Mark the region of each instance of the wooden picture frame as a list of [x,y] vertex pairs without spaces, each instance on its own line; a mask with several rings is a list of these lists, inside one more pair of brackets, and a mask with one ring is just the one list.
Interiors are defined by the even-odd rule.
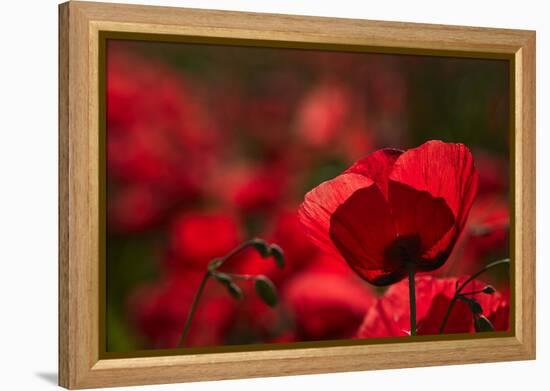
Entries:
[[[59,384],[69,389],[302,374],[531,359],[535,359],[535,32],[531,31],[281,15],[70,1],[59,6],[59,328]],[[513,104],[511,150],[514,199],[513,216],[513,269],[511,274],[515,279],[512,301],[515,321],[510,336],[498,338],[439,340],[381,343],[364,345],[320,347],[136,358],[105,358],[100,355],[101,323],[104,319],[99,303],[103,296],[99,281],[103,271],[99,260],[103,245],[100,233],[102,196],[99,191],[102,170],[99,92],[101,83],[98,67],[101,47],[100,34],[106,31],[115,32],[197,37],[201,39],[227,38],[244,41],[320,45],[327,47],[358,47],[383,52],[509,58],[512,77],[511,91]]]

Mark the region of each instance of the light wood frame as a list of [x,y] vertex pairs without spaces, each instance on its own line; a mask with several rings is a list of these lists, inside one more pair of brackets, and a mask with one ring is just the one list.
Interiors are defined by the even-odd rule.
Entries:
[[[81,2],[71,2],[59,6],[59,81],[59,362],[59,384],[68,388],[83,388],[315,373],[529,359],[535,359],[535,32],[529,31],[280,15]],[[513,78],[511,89],[514,104],[512,142],[514,204],[513,249],[515,286],[512,309],[515,315],[514,329],[510,337],[292,349],[135,358],[101,359],[99,352],[99,322],[102,317],[99,310],[100,241],[99,232],[99,158],[98,37],[100,31],[130,32],[291,42],[364,46],[395,52],[405,49],[420,52],[442,52],[486,56],[505,55],[511,58]]]

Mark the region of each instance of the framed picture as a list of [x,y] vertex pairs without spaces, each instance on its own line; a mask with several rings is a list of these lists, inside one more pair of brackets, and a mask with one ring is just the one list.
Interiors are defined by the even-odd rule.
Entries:
[[80,2],[60,4],[60,189],[59,382],[66,388],[83,388],[530,359],[535,359],[535,32],[527,31]]

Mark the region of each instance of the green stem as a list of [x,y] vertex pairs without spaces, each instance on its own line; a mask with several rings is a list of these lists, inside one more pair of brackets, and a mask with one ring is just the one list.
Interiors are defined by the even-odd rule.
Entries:
[[[255,238],[242,243],[236,247],[224,256],[218,259],[218,263],[212,270],[208,270],[205,274],[201,282],[193,300],[189,313],[185,322],[178,346],[180,348],[185,347],[186,337],[190,327],[197,308],[198,303],[208,280],[212,275],[215,269],[219,268],[224,262],[238,254],[248,247],[253,246],[258,239]],[[243,276],[243,279],[251,279],[247,276]]]
[[442,334],[443,332],[451,312],[458,298],[458,297],[455,292],[455,294],[451,300],[451,301],[448,308],[441,325],[439,329],[439,334]]
[[180,348],[185,347],[186,337],[188,333],[190,327],[199,301],[207,282],[211,275],[211,271],[207,271],[204,275],[197,291],[194,298],[188,315],[182,332],[178,346]]
[[416,335],[416,305],[415,282],[415,266],[413,262],[409,262],[408,265],[409,290],[410,315],[410,335],[412,336]]
[[243,275],[231,273],[225,273],[228,275],[232,277],[233,279],[238,280],[254,280],[258,279],[258,276],[254,275]]
[[258,239],[254,238],[242,243],[236,247],[224,256],[218,259],[219,263],[216,265],[216,269],[218,268],[229,259],[235,256],[247,248],[254,245],[254,244]]
[[439,329],[439,334],[443,333],[447,322],[453,309],[456,302],[461,294],[462,291],[466,286],[468,284],[476,278],[487,271],[497,266],[504,264],[509,264],[511,260],[507,259],[500,260],[490,263],[480,270],[472,275],[461,284],[456,291],[450,303],[441,325]]
[[484,292],[483,288],[482,290],[473,291],[465,292],[461,293],[462,296],[471,295],[479,294]]

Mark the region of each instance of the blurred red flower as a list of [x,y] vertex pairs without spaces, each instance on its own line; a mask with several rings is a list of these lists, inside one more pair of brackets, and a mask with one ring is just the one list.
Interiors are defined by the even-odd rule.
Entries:
[[367,112],[364,108],[364,96],[341,81],[332,80],[326,78],[318,82],[306,93],[297,109],[296,118],[293,125],[298,138],[296,145],[289,145],[290,149],[297,149],[296,159],[306,160],[304,154],[307,150],[314,159],[319,157],[319,152],[328,147],[334,153],[352,161],[363,155],[366,150],[372,149],[373,137],[368,125]]
[[244,86],[244,95],[238,98],[242,100],[241,110],[238,114],[240,118],[236,125],[241,131],[240,138],[255,147],[255,151],[261,151],[264,157],[278,156],[285,151],[288,144],[289,124],[295,111],[300,92],[300,86],[302,81],[298,75],[282,72],[271,72],[267,68],[256,74],[254,87],[250,89],[250,84]]
[[271,258],[265,259],[260,256],[257,251],[250,249],[244,251],[239,255],[230,260],[224,265],[224,269],[239,274],[262,274],[267,276],[277,285],[284,284],[295,275],[306,269],[313,272],[323,271],[331,271],[336,273],[347,272],[354,273],[345,262],[320,252],[317,247],[310,242],[301,226],[296,211],[284,208],[276,211],[273,216],[272,227],[267,230],[266,236],[269,242],[277,244],[284,250],[285,266],[281,270]]
[[138,184],[136,185],[129,185],[119,188],[111,195],[108,205],[108,223],[110,228],[118,232],[130,233],[134,231],[140,231],[147,228],[150,224],[155,224],[164,217],[165,210],[160,199],[160,195],[154,193],[153,189],[149,186]]
[[319,273],[341,275],[350,275],[357,280],[359,277],[349,265],[341,257],[337,257],[325,252],[319,252],[309,263],[307,267],[307,271],[311,273]]
[[[507,199],[499,195],[492,195],[488,194],[477,198],[471,209],[463,234],[457,243],[457,250],[450,259],[447,265],[441,269],[441,275],[455,275],[472,274],[492,260],[506,258],[509,252],[509,203]],[[504,284],[508,281],[499,281]]]
[[315,273],[307,271],[297,275],[286,284],[283,294],[285,301],[291,310],[295,320],[297,340],[313,340],[350,338],[354,336],[368,309],[374,305],[376,297],[368,286],[354,275],[348,274]]
[[302,269],[311,263],[320,251],[309,241],[300,224],[296,210],[286,208],[278,210],[274,217],[273,227],[268,236],[270,241],[277,244],[284,249],[285,257],[285,267],[281,270],[286,274],[292,274]]
[[[476,168],[479,174],[479,182],[478,195],[472,206],[468,219],[461,236],[456,245],[456,250],[445,265],[438,272],[439,276],[463,275],[472,274],[488,263],[497,259],[507,258],[509,253],[509,234],[510,206],[508,198],[508,183],[506,163],[488,153],[477,151],[475,155]],[[490,282],[503,287],[508,284],[507,279],[503,279],[493,275]]]
[[[496,259],[505,257],[508,252],[509,236],[510,204],[508,198],[508,171],[506,162],[486,153],[476,153],[476,166],[478,170],[480,179],[479,184],[479,195],[473,205],[467,225],[465,229],[467,242],[463,253],[469,265],[478,260],[483,264],[487,263],[487,258]],[[475,270],[480,269],[478,261]]]
[[285,273],[284,269],[280,269],[271,258],[263,258],[258,252],[258,251],[252,248],[247,248],[237,255],[228,260],[222,267],[223,271],[244,275],[264,275],[270,278],[272,281],[277,282],[283,277]]
[[[139,337],[144,338],[149,348],[175,348],[179,342],[185,321],[202,275],[201,273],[188,273],[183,276],[173,275],[158,282],[154,285],[146,285],[139,288],[131,297],[129,301],[129,317]],[[236,303],[219,285],[212,281],[207,286],[202,297],[186,340],[188,346],[214,346],[224,344],[224,338],[232,324]]]
[[333,141],[338,132],[345,125],[351,110],[351,102],[352,98],[349,90],[339,83],[329,82],[321,82],[306,95],[298,109],[297,131],[300,137],[308,144],[315,147],[322,147]]
[[509,224],[509,204],[508,200],[502,197],[485,197],[477,201],[472,209],[467,231],[469,238],[465,251],[465,258],[474,259],[486,258],[488,254],[494,254],[500,252],[508,252]]
[[275,165],[271,165],[253,171],[239,183],[235,190],[233,197],[233,202],[240,211],[244,213],[255,213],[271,211],[281,200],[284,194],[286,188],[287,176],[285,171],[282,167]]
[[[245,275],[265,275],[275,283],[282,299],[278,308],[270,308],[256,296],[251,284],[241,284],[245,299],[238,305],[233,326],[229,334],[229,339],[235,343],[266,342],[289,342],[297,340],[329,339],[338,334],[340,316],[329,317],[328,313],[333,314],[339,311],[336,307],[343,305],[339,314],[346,315],[345,328],[339,331],[349,336],[355,332],[364,314],[364,295],[372,296],[369,290],[344,261],[335,258],[319,252],[317,248],[308,241],[301,227],[295,210],[281,209],[276,212],[272,227],[268,236],[270,242],[276,243],[285,250],[285,267],[281,270],[270,258],[264,259],[253,249],[248,249],[223,264],[223,271]],[[302,281],[309,287],[314,286],[305,277],[296,282],[296,276],[312,276],[317,283],[316,292],[328,290],[327,296],[320,297],[319,301],[308,310],[303,308],[314,304],[300,292]],[[306,324],[306,314],[312,314],[316,311],[327,312],[325,319],[327,323],[318,327],[316,332]],[[336,283],[334,290],[323,285],[323,283]],[[301,324],[293,325],[290,319]]]
[[481,195],[486,195],[506,194],[508,190],[509,180],[509,170],[506,161],[483,151],[474,151],[476,166],[479,176],[479,188],[478,193]]
[[288,335],[290,331],[286,322],[287,316],[282,305],[274,307],[270,307],[263,302],[255,292],[252,283],[242,283],[240,286],[244,293],[244,299],[237,304],[231,327],[226,334],[228,343],[236,344],[257,343],[264,343]]
[[[110,228],[116,230],[137,230],[146,228],[177,204],[196,198],[202,190],[202,179],[209,173],[216,156],[219,134],[208,119],[201,102],[194,90],[179,73],[160,63],[142,57],[125,50],[123,43],[111,42],[109,46],[116,46],[116,50],[110,47],[107,62],[107,161],[109,176],[109,190],[115,198],[120,188],[135,186],[145,190],[154,200],[157,209],[154,213],[130,208],[122,202],[113,204],[111,210],[116,216]],[[132,215],[143,214],[139,218]]]
[[437,141],[429,141],[421,146],[404,152],[391,149],[382,149],[358,161],[341,175],[320,185],[306,194],[305,199],[299,210],[300,219],[312,240],[322,248],[334,254],[339,254],[365,280],[375,285],[387,285],[397,282],[405,276],[407,262],[414,262],[417,271],[435,270],[445,262],[463,228],[477,190],[478,178],[470,151],[463,144],[454,144]]
[[224,256],[241,242],[241,234],[239,225],[234,215],[222,213],[189,212],[181,215],[174,220],[170,233],[170,253],[168,259],[171,265],[184,271],[190,269],[204,272],[209,262],[215,258]]
[[[366,337],[404,335],[409,327],[407,283],[395,283],[383,297],[363,280],[380,286],[398,282],[405,274],[405,263],[414,261],[419,272],[438,269],[436,276],[469,275],[491,260],[508,257],[508,154],[501,143],[489,146],[484,138],[470,132],[462,134],[475,154],[475,170],[467,147],[433,141],[406,152],[384,149],[360,160],[377,145],[401,145],[404,139],[425,134],[410,127],[410,118],[430,124],[435,105],[419,105],[410,97],[422,97],[422,79],[402,71],[412,67],[434,70],[413,57],[403,60],[377,54],[249,48],[245,54],[238,48],[166,45],[160,50],[137,42],[109,41],[108,46],[106,91],[107,215],[110,294],[109,310],[116,322],[125,307],[128,323],[107,332],[113,351],[128,345],[135,349],[176,347],[199,283],[211,260],[226,254],[247,238],[258,236],[284,249],[285,268],[278,268],[272,258],[262,258],[256,249],[249,247],[220,266],[220,273],[248,275],[234,280],[243,292],[243,300],[235,300],[214,277],[209,281],[197,309],[187,340],[189,346],[210,346],[247,343],[291,342],[356,337],[359,326]],[[418,333],[435,334],[454,292],[456,279],[431,279],[418,275]],[[508,275],[500,270],[483,276],[501,292],[490,295],[476,295],[486,315],[498,329],[508,329]],[[270,308],[255,292],[252,275],[264,275],[273,281],[279,295],[279,305]],[[458,301],[445,332],[473,332],[472,316],[465,303]],[[358,161],[338,177],[313,189],[297,212],[304,190]],[[161,273],[158,281],[148,282],[151,270]],[[506,94],[498,94],[498,105],[506,103]],[[506,125],[496,121],[494,131]],[[505,106],[493,107],[493,115]]]
[[[390,287],[386,293],[369,309],[357,334],[358,338],[372,338],[398,336],[406,336],[410,328],[409,319],[409,303],[405,298],[408,294],[408,281],[403,281]],[[437,334],[456,290],[457,282],[461,283],[464,279],[453,278],[439,279],[429,276],[418,276],[416,280],[417,312],[418,325],[417,330],[418,335]],[[478,301],[483,310],[483,315],[490,320],[496,331],[507,331],[509,326],[509,302],[507,297],[497,291],[491,294],[479,293],[467,296]],[[444,329],[444,333],[470,333],[475,331],[472,311],[465,302],[457,300]],[[487,285],[479,280],[474,280],[467,285],[463,293],[481,290]]]

